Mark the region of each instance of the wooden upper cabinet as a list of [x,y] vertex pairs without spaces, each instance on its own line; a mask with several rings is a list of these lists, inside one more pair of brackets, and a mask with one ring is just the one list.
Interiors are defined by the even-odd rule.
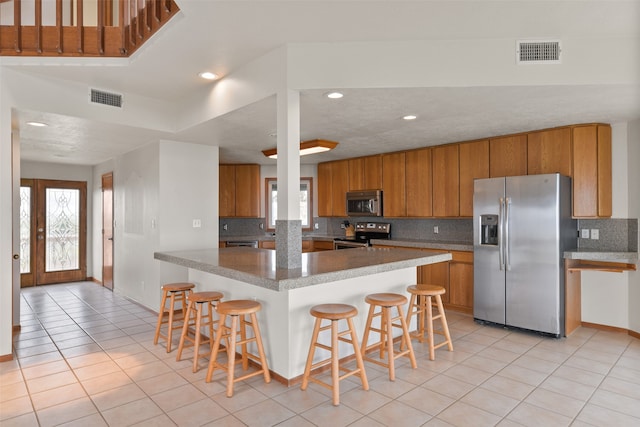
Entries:
[[349,185],[349,190],[361,190],[382,189],[382,162],[380,154],[372,156],[350,159],[348,161]]
[[612,213],[611,191],[612,187],[611,168],[611,128],[607,125],[590,125],[586,126],[577,126],[572,129],[573,143],[573,217],[609,217]]
[[459,216],[459,145],[454,143],[454,145],[432,147],[433,192],[433,217],[455,217]]
[[431,168],[432,164],[431,151],[430,147],[424,149],[408,151],[405,154],[405,173],[406,215],[409,217],[429,217],[433,215],[432,206],[432,172]]
[[489,140],[482,140],[473,142],[459,144],[459,174],[460,178],[459,213],[460,217],[473,217],[473,205],[474,179],[489,178]]
[[219,166],[219,217],[231,217],[235,216],[235,200],[236,190],[235,169],[235,165],[220,165]]
[[251,164],[247,165],[236,165],[235,177],[236,179],[236,217],[260,217],[260,166],[256,164]]
[[260,166],[256,164],[247,164],[243,165],[219,165],[219,217],[254,217],[256,218],[260,216]]
[[346,216],[346,194],[349,189],[349,167],[348,160],[342,160],[340,161],[331,162],[332,188],[331,186],[332,200],[332,216]]
[[572,175],[572,158],[571,135],[571,129],[569,127],[532,132],[528,134],[527,149],[527,171],[529,175],[539,174],[558,173],[571,177]]
[[326,162],[324,163],[319,163],[317,167],[318,209],[318,216],[323,217],[332,216],[332,189],[331,162]]
[[490,177],[499,177],[527,175],[527,135],[525,134],[490,139]]
[[402,217],[406,216],[405,172],[405,152],[399,152],[401,153],[382,154],[382,178],[383,200],[383,212],[385,217]]

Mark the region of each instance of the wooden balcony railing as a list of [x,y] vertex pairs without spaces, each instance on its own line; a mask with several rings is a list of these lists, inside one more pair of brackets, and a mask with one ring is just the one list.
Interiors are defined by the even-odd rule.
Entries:
[[128,57],[135,51],[178,12],[179,8],[173,0],[0,0],[0,56],[83,57]]

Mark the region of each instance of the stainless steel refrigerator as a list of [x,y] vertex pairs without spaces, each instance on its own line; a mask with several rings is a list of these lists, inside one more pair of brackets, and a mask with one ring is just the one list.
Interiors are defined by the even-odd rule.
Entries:
[[571,179],[557,174],[547,174],[475,180],[473,201],[474,223],[474,318],[479,321],[520,328],[560,337],[564,335],[564,269],[563,254],[565,250],[575,249],[577,242],[577,222],[571,218]]

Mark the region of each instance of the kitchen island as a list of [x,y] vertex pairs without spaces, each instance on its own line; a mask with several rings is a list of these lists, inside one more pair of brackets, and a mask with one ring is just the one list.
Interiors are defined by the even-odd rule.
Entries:
[[[381,292],[393,292],[405,294],[407,285],[415,283],[417,266],[449,261],[452,256],[447,253],[381,248],[361,248],[336,251],[315,252],[302,254],[302,268],[289,270],[276,268],[275,251],[243,247],[233,248],[193,250],[154,253],[155,259],[184,267],[189,281],[196,284],[196,291],[220,291],[225,295],[223,300],[238,299],[255,299],[263,305],[258,317],[270,369],[281,382],[289,383],[302,375],[313,328],[313,318],[309,313],[310,307],[317,304],[336,302],[354,305],[358,310],[358,316],[353,320],[361,340],[368,308],[363,299],[367,294]],[[340,346],[340,357],[347,356],[354,351],[342,342]],[[317,361],[328,356],[324,351],[317,351],[316,355]]]

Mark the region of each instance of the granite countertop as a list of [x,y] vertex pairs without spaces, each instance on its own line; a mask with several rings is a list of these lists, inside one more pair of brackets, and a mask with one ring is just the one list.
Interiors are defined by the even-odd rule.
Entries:
[[[275,241],[275,235],[270,233],[271,234],[257,235],[235,236],[220,236],[219,241],[227,242],[228,241]],[[339,236],[321,235],[307,234],[303,234],[302,240],[326,241],[330,241]]]
[[564,259],[586,260],[591,261],[603,261],[620,262],[634,264],[638,263],[638,252],[620,252],[608,251],[610,252],[594,249],[580,249],[572,251],[564,251]]
[[371,243],[375,245],[387,245],[423,249],[435,249],[461,251],[474,251],[473,244],[474,243],[454,241],[429,241],[413,239],[392,239],[388,240],[372,240]]
[[451,260],[451,254],[431,252],[369,247],[335,251],[302,253],[302,269],[276,269],[276,252],[271,250],[242,247],[230,248],[174,251],[170,252],[156,252],[153,258],[201,271],[207,272],[274,290],[281,291],[362,276]]

